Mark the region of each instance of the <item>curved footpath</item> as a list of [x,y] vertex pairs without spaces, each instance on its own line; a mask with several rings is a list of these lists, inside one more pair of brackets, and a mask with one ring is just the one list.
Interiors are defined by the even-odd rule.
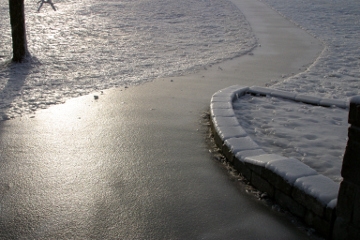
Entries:
[[313,227],[323,235],[329,238],[332,236],[332,230],[335,219],[335,212],[340,184],[335,182],[329,178],[319,174],[313,169],[298,160],[275,154],[268,154],[248,136],[246,132],[241,126],[234,112],[232,103],[246,94],[251,94],[255,96],[268,96],[286,99],[303,103],[328,107],[348,108],[349,103],[343,100],[326,99],[287,92],[269,88],[257,87],[245,87],[234,85],[216,92],[212,97],[210,106],[211,116],[211,125],[215,137],[215,141],[226,157],[243,176],[254,186],[258,189],[265,192],[273,199],[283,207],[304,220],[308,224]]
[[22,238],[45,239],[266,239],[308,239],[307,234],[293,226],[286,217],[270,209],[245,192],[242,186],[233,182],[217,162],[213,160],[204,139],[207,127],[200,124],[202,112],[207,111],[212,94],[220,89],[237,84],[248,86],[256,85],[261,86],[273,79],[302,71],[314,61],[323,48],[319,42],[260,2],[249,0],[233,0],[249,21],[261,45],[253,51],[253,55],[248,55],[210,67],[195,74],[180,77],[159,79],[151,83],[125,89],[106,90],[96,101],[93,96],[86,96],[70,100],[65,103],[37,112],[34,118],[24,117],[0,123],[0,239],[18,239]]

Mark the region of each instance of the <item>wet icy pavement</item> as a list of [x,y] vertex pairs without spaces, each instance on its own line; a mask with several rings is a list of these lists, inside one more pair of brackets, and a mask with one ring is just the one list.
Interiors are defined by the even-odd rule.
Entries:
[[[306,232],[298,228],[282,213],[270,209],[255,197],[246,193],[246,188],[229,175],[219,162],[213,160],[204,139],[207,133],[207,126],[199,124],[199,112],[208,98],[194,102],[192,96],[208,83],[203,82],[195,89],[187,80],[184,85],[178,78],[172,82],[168,79],[131,88],[124,91],[116,90],[106,91],[96,100],[91,96],[80,97],[38,112],[35,118],[20,118],[0,123],[1,166],[0,171],[1,195],[0,238],[7,239],[11,238],[60,239],[78,238],[113,239],[121,238],[128,239],[237,239],[241,236],[246,239],[308,239]],[[166,91],[157,91],[164,86]],[[169,98],[169,93],[178,93]]]
[[[241,237],[247,239],[308,239],[307,234],[294,226],[284,215],[265,206],[250,195],[211,157],[208,147],[204,142],[207,126],[199,125],[200,113],[206,111],[212,94],[219,89],[236,84],[263,84],[270,78],[294,72],[314,59],[321,46],[310,37],[258,2],[243,0],[237,2],[247,14],[247,19],[254,21],[252,26],[263,47],[255,49],[252,55],[214,66],[194,74],[162,79],[135,87],[107,90],[96,101],[92,95],[69,100],[64,104],[37,111],[34,118],[22,117],[0,123],[1,159],[0,175],[1,191],[0,233],[2,238],[54,238],[58,239],[81,238],[114,239],[122,237],[128,239],[237,239]],[[295,59],[299,65],[292,63]]]

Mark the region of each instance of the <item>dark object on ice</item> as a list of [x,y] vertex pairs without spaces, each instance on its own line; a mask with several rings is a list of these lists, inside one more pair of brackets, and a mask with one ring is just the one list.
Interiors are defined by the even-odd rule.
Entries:
[[94,95],[94,99],[96,100],[100,97],[98,95]]
[[41,0],[37,3],[40,3],[40,5],[38,9],[38,12],[40,12],[40,10],[42,7],[44,3],[49,3],[55,12],[56,10],[56,9],[54,5],[51,0]]
[[25,23],[24,4],[24,0],[10,0],[9,3],[9,7],[10,19],[12,35],[13,56],[12,60],[15,62],[22,62],[27,55],[28,55],[27,46],[26,36]]
[[359,199],[360,193],[360,176],[359,178],[360,169],[360,96],[351,98],[350,105],[348,122],[350,126],[348,129],[348,139],[345,151],[341,173],[343,180],[341,183],[339,193],[337,200],[336,213],[336,218],[334,226],[333,237],[332,239],[337,240],[339,239],[344,240],[360,239],[360,203]]

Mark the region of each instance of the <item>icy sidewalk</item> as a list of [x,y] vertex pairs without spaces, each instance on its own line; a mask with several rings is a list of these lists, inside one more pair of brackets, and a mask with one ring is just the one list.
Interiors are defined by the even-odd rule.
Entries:
[[221,149],[227,158],[241,174],[249,180],[251,184],[260,190],[265,192],[282,206],[297,216],[305,220],[305,222],[326,236],[328,236],[331,228],[331,223],[335,213],[335,209],[339,190],[339,183],[335,183],[333,180],[318,173],[313,169],[301,162],[293,158],[289,158],[275,154],[268,154],[256,143],[249,137],[247,133],[242,127],[235,115],[233,108],[233,101],[243,96],[247,93],[264,96],[268,95],[276,97],[298,101],[305,103],[326,106],[336,106],[340,108],[347,108],[347,102],[343,100],[325,99],[296,94],[263,87],[244,87],[237,85],[216,92],[212,97],[210,106],[211,110],[211,121],[216,143]]

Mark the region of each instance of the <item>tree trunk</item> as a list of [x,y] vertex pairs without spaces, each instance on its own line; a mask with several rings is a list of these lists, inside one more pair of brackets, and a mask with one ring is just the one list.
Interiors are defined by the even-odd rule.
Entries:
[[12,60],[15,62],[19,62],[23,61],[28,52],[27,49],[26,33],[25,24],[24,1],[25,0],[9,0],[10,21],[11,25],[12,34],[13,56]]

